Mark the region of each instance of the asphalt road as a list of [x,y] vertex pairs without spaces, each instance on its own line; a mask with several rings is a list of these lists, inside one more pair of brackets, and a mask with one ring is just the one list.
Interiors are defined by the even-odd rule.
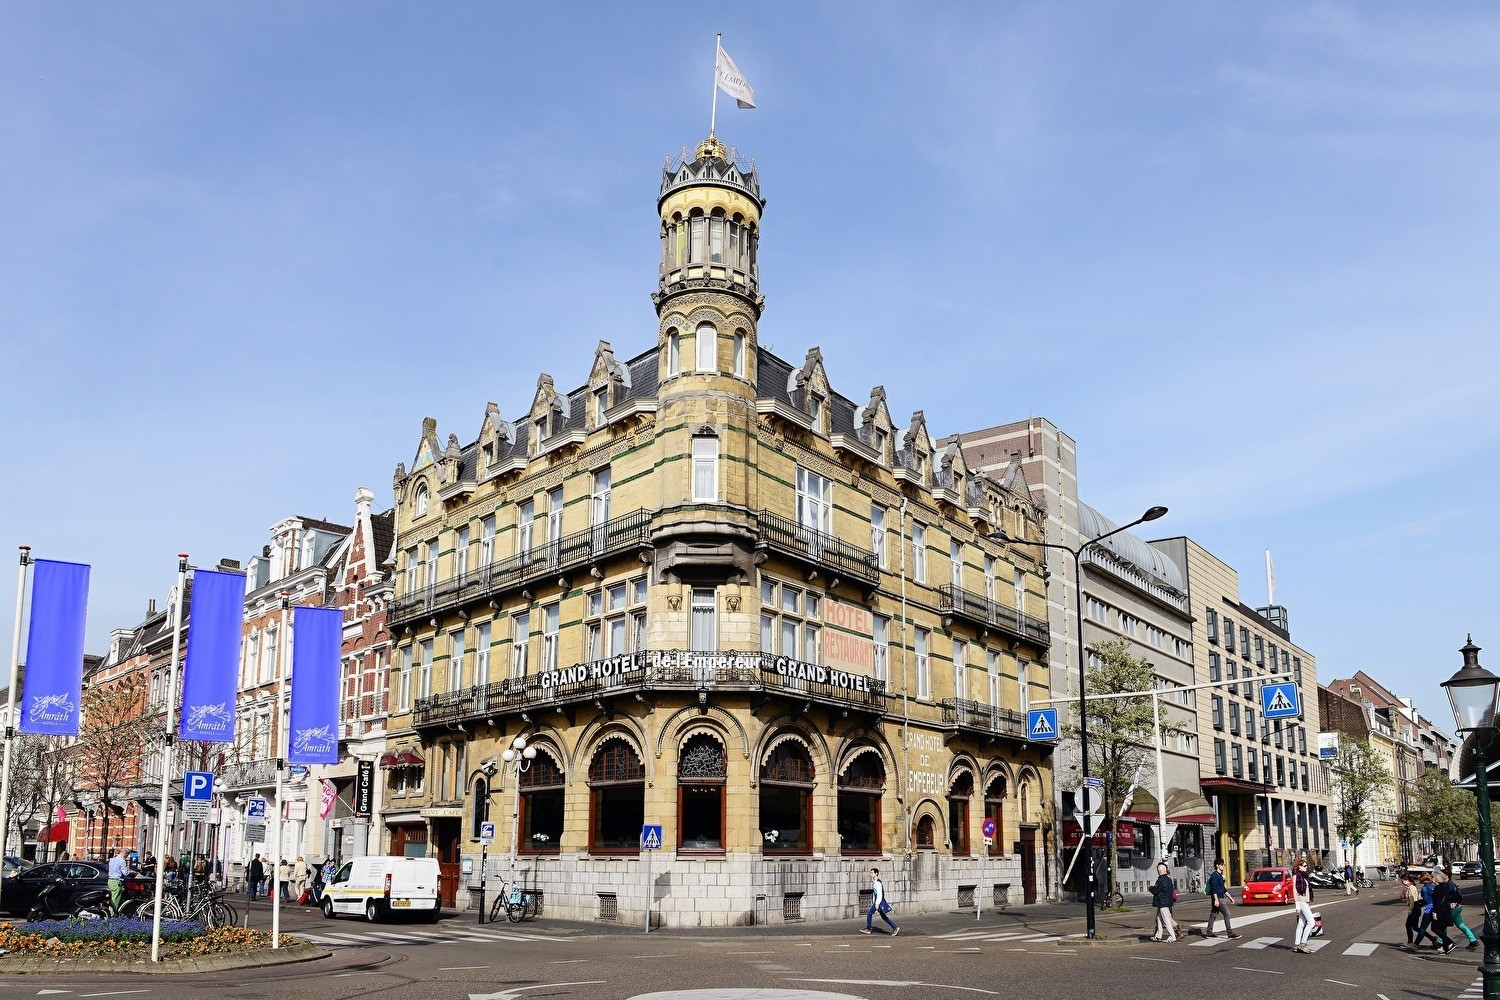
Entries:
[[[1294,915],[1288,910],[1239,909],[1240,941],[1213,941],[1194,934],[1178,944],[1144,942],[1148,911],[1101,916],[1100,931],[1115,943],[1092,947],[1071,936],[1082,932],[1081,908],[1058,907],[987,914],[977,923],[971,914],[946,914],[903,919],[900,937],[858,935],[859,923],[703,932],[653,932],[542,920],[477,926],[472,917],[449,917],[436,924],[370,924],[349,917],[329,922],[316,912],[291,906],[283,918],[284,931],[313,938],[334,953],[331,960],[279,969],[194,977],[134,976],[0,978],[0,996],[187,998],[297,998],[303,1000],[416,997],[509,1000],[558,996],[586,1000],[910,1000],[914,997],[1019,997],[1036,1000],[1127,995],[1133,998],[1248,997],[1265,1000],[1341,997],[1364,1000],[1469,1000],[1479,954],[1460,951],[1445,961],[1427,961],[1403,950],[1403,916],[1393,889],[1381,888],[1352,899],[1337,897],[1318,902],[1327,930],[1313,956],[1290,952]],[[1184,901],[1177,910],[1184,923],[1207,915],[1202,901]],[[256,907],[251,925],[267,926],[270,914]]]

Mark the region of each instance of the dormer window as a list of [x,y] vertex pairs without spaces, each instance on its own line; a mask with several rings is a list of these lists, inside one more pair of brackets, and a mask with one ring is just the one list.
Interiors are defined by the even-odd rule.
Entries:
[[926,472],[927,464],[927,458],[925,454],[921,452],[915,452],[913,459],[913,469],[920,483],[925,485],[927,481],[927,476]]
[[823,427],[824,401],[822,396],[816,393],[809,393],[809,413],[815,430],[822,433]]
[[715,372],[717,368],[717,337],[715,328],[711,324],[703,323],[698,326],[696,333],[696,359],[698,372]]
[[880,462],[886,462],[886,456],[887,432],[881,428],[877,427],[872,429],[871,440],[872,447],[876,453]]
[[486,443],[482,449],[484,464],[486,470],[494,464],[495,448],[492,443]]
[[417,489],[415,500],[416,508],[416,516],[420,517],[424,515],[428,512],[429,500],[428,490],[425,484],[420,484]]
[[540,452],[543,443],[549,435],[549,426],[550,422],[549,415],[543,415],[535,419],[533,426],[533,453]]
[[610,404],[610,390],[607,384],[594,389],[593,395],[594,417],[596,425],[603,425],[605,421],[605,414]]

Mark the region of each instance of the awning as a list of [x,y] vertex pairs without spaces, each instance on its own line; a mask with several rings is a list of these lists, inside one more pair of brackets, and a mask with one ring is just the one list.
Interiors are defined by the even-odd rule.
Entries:
[[68,841],[70,833],[70,822],[66,820],[61,820],[51,824],[46,832],[37,838],[37,843],[63,843]]
[[398,758],[398,763],[403,766],[414,767],[425,767],[425,760],[421,757],[409,751],[403,751]]
[[384,753],[379,757],[378,766],[383,769],[390,769],[399,766],[398,758],[396,754],[392,753]]
[[1273,786],[1266,784],[1221,776],[1200,778],[1200,786],[1204,792],[1224,794],[1264,795],[1273,792]]
[[[1217,821],[1211,806],[1203,796],[1197,792],[1185,789],[1168,789],[1167,794],[1166,822],[1174,824],[1215,825]],[[1143,823],[1156,824],[1159,820],[1159,808],[1154,794],[1144,789],[1137,789],[1131,801],[1131,808],[1124,814],[1129,818]]]

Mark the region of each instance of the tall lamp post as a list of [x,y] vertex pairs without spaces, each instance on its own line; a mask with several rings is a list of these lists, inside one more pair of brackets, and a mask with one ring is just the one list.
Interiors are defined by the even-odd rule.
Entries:
[[[1078,663],[1080,730],[1080,750],[1082,774],[1085,780],[1090,776],[1086,689],[1086,657],[1084,652],[1083,629],[1084,612],[1081,573],[1081,561],[1084,552],[1108,538],[1143,523],[1156,520],[1168,513],[1168,507],[1157,505],[1151,507],[1135,520],[1089,540],[1076,547],[1045,541],[1040,542],[1013,538],[1002,529],[988,536],[993,539],[1012,544],[1027,544],[1064,551],[1072,556],[1074,568],[1076,634],[1079,657]],[[1095,879],[1091,844],[1086,895],[1086,931],[1088,939],[1096,937]],[[1158,810],[1165,810],[1165,803],[1158,803]]]
[[514,739],[511,746],[504,751],[501,756],[506,765],[513,771],[514,782],[512,822],[513,835],[510,862],[510,879],[513,884],[521,833],[519,822],[520,776],[527,770],[537,755],[537,748],[527,745],[526,737],[519,733]]
[[1481,967],[1484,1000],[1500,999],[1500,928],[1497,924],[1497,911],[1500,907],[1500,893],[1497,888],[1489,787],[1489,764],[1487,757],[1496,734],[1496,706],[1500,688],[1500,678],[1478,664],[1478,648],[1470,635],[1462,649],[1463,667],[1443,684],[1452,706],[1459,734],[1474,733],[1474,770],[1485,908],[1485,920],[1481,938],[1484,945]]

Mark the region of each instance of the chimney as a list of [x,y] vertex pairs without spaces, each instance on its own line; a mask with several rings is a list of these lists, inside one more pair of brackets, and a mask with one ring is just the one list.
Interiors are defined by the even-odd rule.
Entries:
[[226,557],[222,557],[218,562],[217,569],[226,572],[242,572],[242,566],[239,560]]
[[362,521],[370,516],[371,508],[374,498],[373,491],[367,487],[362,486],[357,490],[355,500],[357,508],[358,516]]
[[156,600],[153,598],[148,599],[148,605],[147,616],[149,617],[156,614],[157,608]]

